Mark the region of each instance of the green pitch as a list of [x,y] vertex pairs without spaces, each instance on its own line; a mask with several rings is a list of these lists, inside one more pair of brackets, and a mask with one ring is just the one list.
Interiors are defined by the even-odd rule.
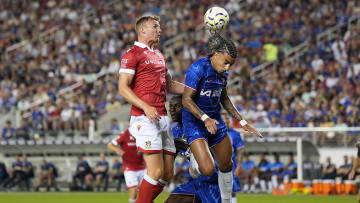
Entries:
[[[64,192],[62,193],[0,193],[0,203],[128,203],[128,193],[76,193]],[[280,196],[264,195],[253,195],[237,194],[238,202],[245,203],[314,203],[356,203],[356,196],[315,196],[307,195],[309,196],[299,195]],[[156,199],[155,203],[163,202],[168,197],[168,193],[163,193]]]

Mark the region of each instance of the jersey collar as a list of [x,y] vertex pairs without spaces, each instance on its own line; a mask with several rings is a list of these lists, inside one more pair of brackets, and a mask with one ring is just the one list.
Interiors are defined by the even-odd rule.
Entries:
[[134,45],[142,48],[146,48],[151,51],[155,51],[152,49],[147,45],[137,41],[135,41]]

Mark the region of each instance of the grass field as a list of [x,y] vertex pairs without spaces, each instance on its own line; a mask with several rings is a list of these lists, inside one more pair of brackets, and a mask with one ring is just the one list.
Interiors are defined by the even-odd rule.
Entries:
[[[128,193],[110,193],[112,192],[104,193],[70,193],[64,192],[62,193],[0,193],[0,203],[84,203],[128,203]],[[283,196],[261,195],[252,195],[238,194],[238,202],[245,203],[313,203],[356,203],[357,201],[356,196],[313,196],[295,195]],[[168,197],[168,193],[163,193],[156,199],[155,203],[162,203]]]

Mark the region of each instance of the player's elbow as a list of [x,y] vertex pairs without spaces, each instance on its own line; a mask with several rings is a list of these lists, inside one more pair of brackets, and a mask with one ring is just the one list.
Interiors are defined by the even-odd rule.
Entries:
[[107,144],[107,148],[110,150],[113,150],[113,144],[111,142]]
[[189,97],[187,97],[183,95],[182,100],[182,105],[185,107],[187,107],[189,102],[189,98],[191,101],[191,98]]

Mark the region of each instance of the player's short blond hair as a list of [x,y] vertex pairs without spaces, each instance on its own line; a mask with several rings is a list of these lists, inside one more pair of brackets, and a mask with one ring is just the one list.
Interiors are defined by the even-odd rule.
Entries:
[[158,16],[152,15],[154,16],[142,16],[137,19],[135,23],[135,30],[137,34],[138,32],[139,27],[142,25],[142,24],[150,19],[152,19],[159,22],[160,24],[160,17]]

